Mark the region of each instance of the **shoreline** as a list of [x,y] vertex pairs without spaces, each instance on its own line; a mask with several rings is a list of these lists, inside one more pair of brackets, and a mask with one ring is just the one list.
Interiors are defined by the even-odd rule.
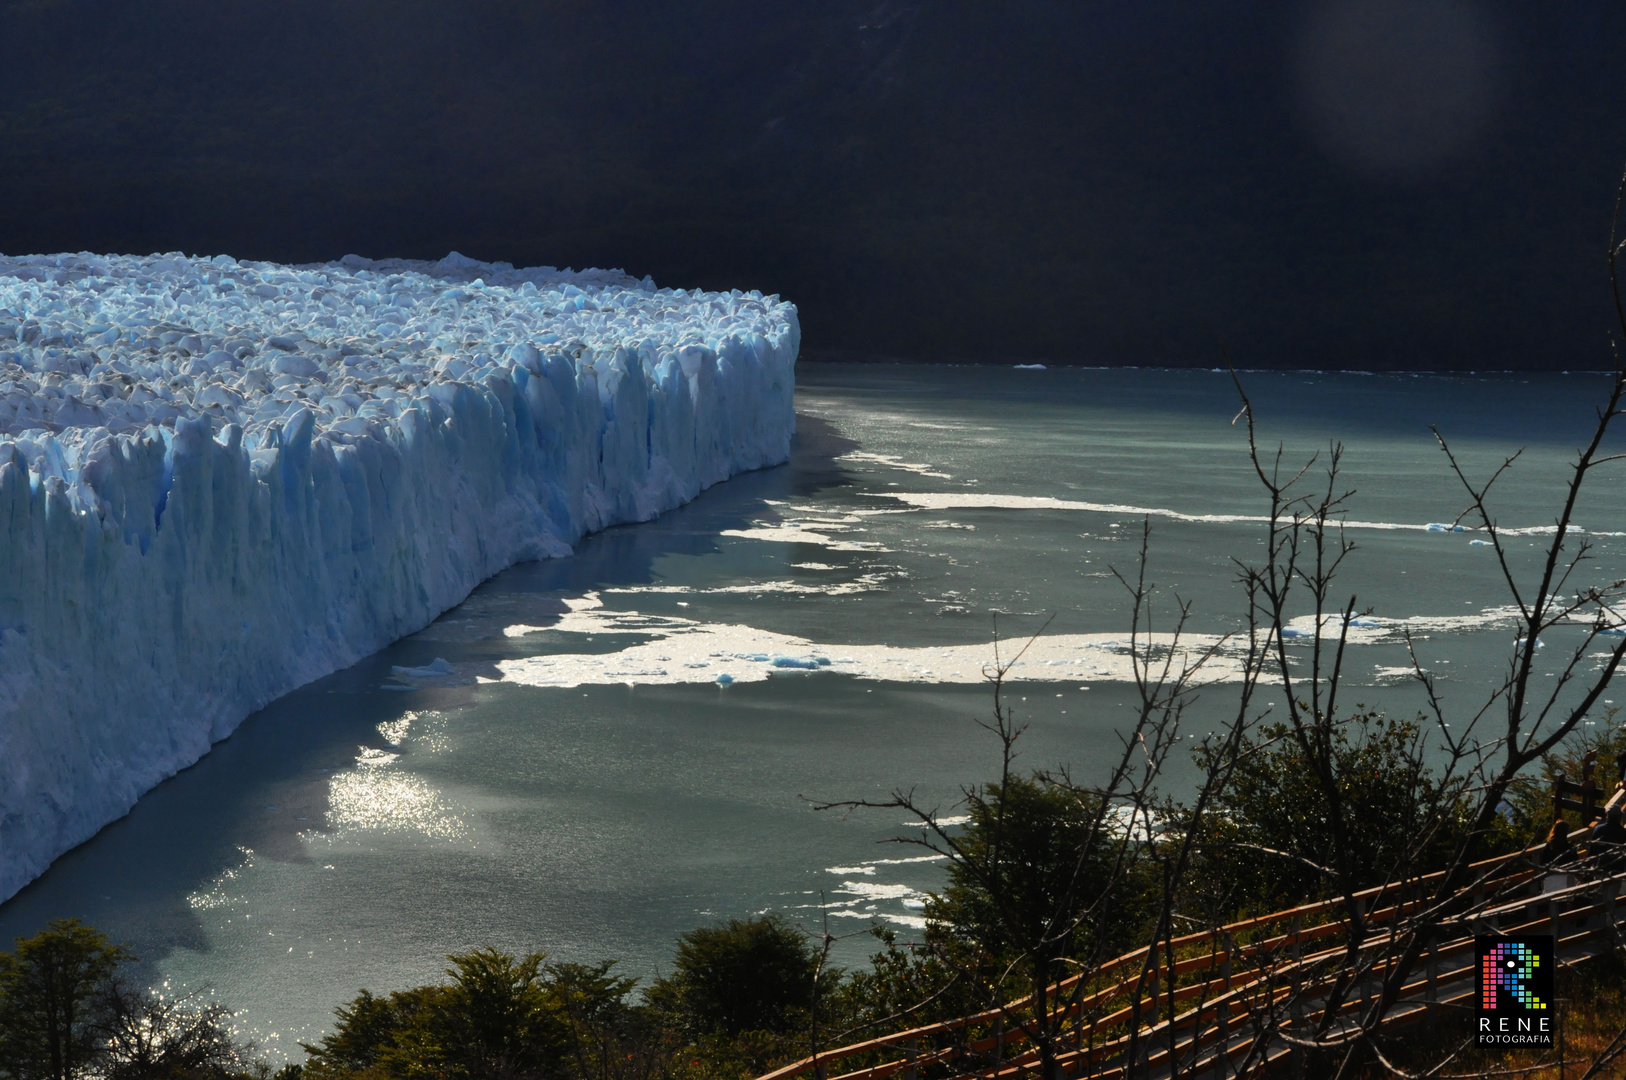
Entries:
[[[1013,370],[1164,371],[1196,371],[1225,372],[1228,368],[1211,364],[1162,364],[1092,363],[1074,360],[1018,357],[1004,357],[988,359],[907,357],[834,348],[810,348],[803,345],[797,363],[846,364],[861,366],[932,366],[1009,368]],[[1604,367],[1467,369],[1463,368],[1330,368],[1273,366],[1237,366],[1237,373],[1271,373],[1332,375],[1474,377],[1534,375],[1557,376],[1609,375],[1614,369]]]

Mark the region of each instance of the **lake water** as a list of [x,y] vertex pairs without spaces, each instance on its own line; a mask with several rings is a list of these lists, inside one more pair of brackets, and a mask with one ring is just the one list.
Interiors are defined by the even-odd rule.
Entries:
[[[953,815],[960,788],[994,774],[998,745],[976,725],[992,701],[982,677],[995,628],[1009,641],[1052,621],[1009,692],[1024,722],[1023,763],[1095,775],[1112,752],[1124,709],[1125,596],[1110,570],[1133,571],[1142,521],[1152,515],[1152,581],[1193,604],[1192,631],[1224,634],[1241,620],[1233,562],[1260,552],[1262,494],[1248,466],[1235,391],[1224,373],[802,364],[798,372],[799,432],[790,464],[734,479],[658,520],[589,537],[571,558],[511,568],[421,633],[276,703],[0,908],[0,942],[73,914],[131,945],[153,980],[213,989],[267,1053],[294,1055],[361,986],[385,992],[438,978],[444,953],[483,944],[583,961],[617,957],[629,975],[658,972],[681,931],[726,917],[773,910],[842,936],[837,959],[861,963],[874,920],[911,933],[942,865],[890,840],[911,835],[898,813],[816,811],[817,799],[877,799],[900,787]],[[1342,439],[1356,551],[1340,581],[1378,620],[1352,655],[1359,700],[1409,714],[1418,696],[1400,677],[1399,626],[1410,626],[1451,707],[1475,703],[1513,644],[1492,554],[1469,534],[1426,530],[1462,511],[1465,501],[1426,425],[1438,424],[1476,475],[1527,448],[1494,500],[1504,527],[1550,524],[1565,463],[1588,432],[1602,377],[1452,377],[1248,374],[1265,441],[1299,459]],[[1578,520],[1593,533],[1626,533],[1618,466],[1585,499]],[[1588,580],[1622,577],[1622,540],[1602,534]],[[1193,731],[1225,709],[1226,690],[1214,688],[1192,718]],[[1530,563],[1541,535],[1514,539],[1513,558]]]

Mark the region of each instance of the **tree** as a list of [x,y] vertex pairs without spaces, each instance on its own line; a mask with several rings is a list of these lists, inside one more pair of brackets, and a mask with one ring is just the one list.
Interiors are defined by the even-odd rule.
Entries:
[[[519,960],[490,948],[481,948],[448,957],[454,966],[446,971],[454,981],[425,1009],[424,1023],[410,1034],[426,1036],[415,1044],[402,1039],[396,1062],[410,1065],[403,1073],[441,1077],[469,1077],[484,1080],[518,1080],[546,1075],[562,1058],[566,1042],[566,1025],[553,1009],[541,982],[543,954],[533,953]],[[405,1054],[409,1046],[428,1053]]]
[[[1144,881],[1119,890],[1110,904],[1097,905],[1115,881],[1117,846],[1109,842],[1093,842],[1092,832],[1099,817],[1099,798],[1049,777],[1012,775],[1000,783],[990,783],[966,803],[968,819],[958,837],[959,856],[949,862],[947,888],[925,908],[929,926],[986,950],[1004,965],[1035,943],[1050,941],[1048,965],[1074,952],[1088,953],[1096,939],[1104,938],[1116,946],[1139,931],[1147,912]],[[1071,936],[1052,933],[1055,926],[1077,927]]]
[[378,1075],[400,1080],[474,1078],[481,1080],[530,1080],[550,1074],[564,1059],[570,1030],[543,978],[543,954],[531,954],[520,960],[488,947],[450,956],[449,985],[421,987],[380,998],[364,989],[350,1004],[337,1009],[335,1031],[316,1045],[301,1044],[310,1056],[308,1075],[314,1078]]
[[[1229,785],[1215,796],[1215,813],[1208,817],[1188,895],[1217,922],[1328,897],[1337,890],[1337,874],[1325,863],[1339,833],[1348,838],[1349,881],[1357,890],[1375,886],[1406,872],[1428,873],[1449,863],[1462,822],[1472,808],[1466,802],[1456,807],[1458,822],[1446,828],[1434,828],[1431,810],[1450,811],[1441,804],[1441,782],[1420,749],[1426,718],[1402,722],[1371,710],[1359,709],[1331,727],[1331,776],[1339,798],[1330,801],[1302,747],[1285,724],[1267,724],[1244,740]],[[1483,845],[1485,855],[1522,845],[1505,827]],[[1176,804],[1169,813],[1176,818],[1182,812]]]
[[617,1066],[623,1061],[621,1050],[627,1042],[642,1047],[635,1028],[634,1015],[625,1000],[636,984],[637,979],[612,975],[613,960],[593,965],[566,963],[548,965],[546,993],[553,1011],[567,1023],[569,1055],[575,1065],[576,1076],[583,1078],[606,1075],[613,1058]]
[[[1023,733],[1003,695],[1004,682],[1027,648],[1002,658],[996,634],[994,662],[983,672],[993,688],[993,721],[981,725],[999,738],[1002,752],[999,780],[962,789],[967,828],[902,788],[883,801],[853,800],[820,804],[819,809],[864,807],[909,813],[922,832],[897,841],[923,847],[947,859],[951,886],[934,908],[946,921],[969,929],[959,962],[960,997],[982,1015],[999,1014],[999,1028],[1031,1044],[1044,1080],[1060,1080],[1064,1056],[1073,1050],[1069,1010],[1081,1001],[1094,968],[1122,952],[1119,931],[1132,927],[1154,945],[1173,936],[1179,883],[1188,873],[1196,839],[1217,792],[1223,790],[1249,727],[1253,697],[1265,668],[1267,634],[1251,622],[1245,632],[1194,643],[1186,632],[1191,606],[1176,596],[1169,619],[1152,604],[1157,589],[1147,578],[1150,525],[1144,525],[1137,573],[1131,578],[1112,570],[1130,598],[1129,655],[1136,701],[1134,720],[1120,734],[1120,753],[1107,760],[1096,783],[1081,782],[1065,771],[1020,775],[1014,770],[1015,745]],[[1201,743],[1208,766],[1181,830],[1169,831],[1159,824],[1158,784],[1170,753],[1184,744],[1181,722],[1208,672],[1228,666],[1241,685],[1234,716]],[[1158,951],[1147,950],[1130,1008],[1137,1021],[1149,990],[1155,988]],[[975,1067],[998,1067],[1005,1049],[1001,1043]],[[892,969],[934,972],[934,966],[889,963]],[[923,987],[925,998],[941,995],[943,985]]]
[[239,1075],[243,1064],[241,1052],[225,1026],[232,1013],[222,1003],[200,1001],[194,994],[173,998],[155,991],[137,989],[112,979],[103,995],[103,1063],[100,1074],[107,1080],[169,1080],[173,1078],[223,1078]]
[[789,1033],[800,1022],[800,1015],[811,1007],[821,958],[807,936],[776,913],[747,919],[731,919],[722,926],[697,928],[680,936],[673,975],[656,980],[649,993],[650,1003],[672,1014],[695,1036],[715,1034],[733,1038],[747,1032]]
[[394,1046],[397,1035],[415,1024],[426,1014],[432,1001],[444,991],[442,987],[421,987],[380,997],[363,988],[351,1002],[336,1009],[334,1031],[323,1037],[317,1045],[300,1043],[309,1056],[305,1072],[315,1080],[322,1080],[359,1074],[389,1075],[382,1063],[386,1052]]
[[99,1056],[104,1001],[118,965],[131,957],[125,948],[113,945],[104,935],[75,919],[56,919],[34,937],[17,939],[13,953],[0,953],[0,1071],[17,1080],[69,1080],[84,1075]]

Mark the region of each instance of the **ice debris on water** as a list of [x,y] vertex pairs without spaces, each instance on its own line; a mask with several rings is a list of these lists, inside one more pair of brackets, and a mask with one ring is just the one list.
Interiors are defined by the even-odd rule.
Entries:
[[437,262],[345,258],[331,264],[294,266],[172,254],[137,257],[78,254],[0,258],[0,869],[0,900],[13,894],[58,855],[127,811],[141,793],[198,758],[256,708],[425,626],[482,580],[518,560],[562,554],[588,530],[652,517],[735,473],[788,459],[799,326],[793,306],[762,293],[662,289],[614,270],[522,269],[451,255]]
[[816,670],[830,665],[831,661],[827,658],[820,656],[811,656],[803,657],[780,655],[775,655],[771,662],[773,667],[783,669],[793,669]]
[[454,673],[452,668],[448,661],[437,657],[428,665],[419,667],[391,666],[392,674],[414,678],[442,678],[450,676]]
[[1454,532],[1459,533],[1467,531],[1464,526],[1447,523],[1440,523],[1436,522],[1426,524],[1427,531],[1442,532]]

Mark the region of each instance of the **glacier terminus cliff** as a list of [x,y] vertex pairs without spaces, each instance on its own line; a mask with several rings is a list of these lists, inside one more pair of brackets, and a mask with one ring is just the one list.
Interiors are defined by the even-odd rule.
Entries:
[[146,790],[198,759],[257,708],[425,626],[488,577],[521,560],[562,555],[587,531],[648,519],[733,474],[788,460],[799,327],[795,307],[771,295],[660,289],[616,271],[525,269],[450,256],[436,263],[358,258],[305,267],[186,256],[115,257],[84,254],[0,258],[0,900],[12,895],[63,853],[127,811]]

